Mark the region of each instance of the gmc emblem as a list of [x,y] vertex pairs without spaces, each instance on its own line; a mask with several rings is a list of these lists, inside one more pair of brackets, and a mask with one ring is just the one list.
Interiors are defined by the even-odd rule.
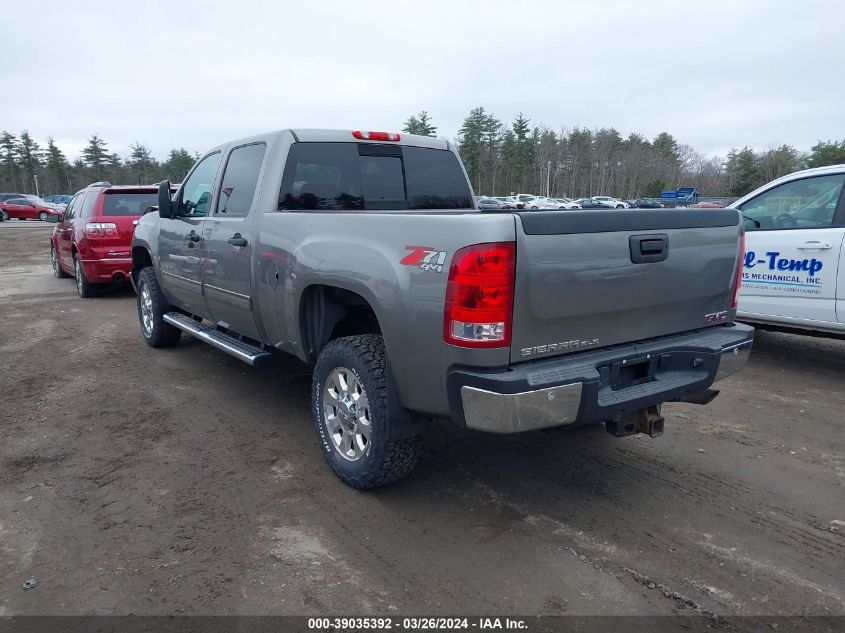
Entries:
[[728,315],[728,311],[715,312],[717,313],[706,314],[704,320],[706,324],[719,323],[727,320]]

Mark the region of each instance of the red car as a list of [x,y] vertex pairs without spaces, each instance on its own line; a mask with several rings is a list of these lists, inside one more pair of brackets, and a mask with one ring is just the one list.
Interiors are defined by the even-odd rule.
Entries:
[[0,212],[4,212],[8,219],[16,218],[20,220],[33,219],[38,219],[45,221],[51,216],[61,217],[61,211],[45,202],[37,198],[13,198],[0,202]]
[[157,205],[157,186],[113,186],[108,183],[96,183],[77,193],[69,202],[51,237],[51,257],[55,275],[60,278],[74,276],[79,297],[88,298],[95,295],[101,284],[128,281],[131,269],[131,242],[138,220],[148,207]]

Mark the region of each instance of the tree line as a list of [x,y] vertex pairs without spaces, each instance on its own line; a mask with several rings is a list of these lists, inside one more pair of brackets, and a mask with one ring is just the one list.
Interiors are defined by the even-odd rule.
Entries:
[[95,134],[91,135],[80,156],[71,163],[51,136],[43,148],[26,130],[17,135],[4,130],[0,136],[0,192],[36,193],[36,176],[38,183],[38,190],[42,195],[71,194],[93,182],[106,180],[114,184],[151,184],[167,179],[177,183],[182,180],[198,157],[182,147],[171,149],[164,161],[158,161],[146,145],[137,141],[131,145],[129,154],[125,159],[109,150],[107,142]]
[[[726,157],[706,155],[680,142],[666,131],[650,139],[636,132],[624,137],[614,128],[589,129],[581,127],[553,129],[545,125],[534,126],[521,112],[510,124],[505,124],[483,107],[476,107],[465,118],[456,138],[459,151],[476,194],[493,195],[524,193],[546,194],[547,188],[551,197],[582,197],[596,195],[613,195],[623,198],[658,197],[663,190],[695,186],[703,196],[740,196],[773,179],[803,168],[845,163],[845,141],[820,141],[807,152],[801,152],[789,144],[759,152],[747,147],[731,150]],[[405,121],[404,132],[434,136],[436,128],[426,110]]]
[[[590,129],[581,127],[553,129],[545,125],[534,125],[521,113],[507,125],[483,107],[476,107],[465,118],[455,140],[475,192],[489,196],[523,192],[545,195],[547,186],[551,197],[581,197],[593,195],[613,195],[623,198],[659,197],[661,190],[695,186],[703,196],[740,196],[773,179],[803,168],[845,163],[845,141],[820,141],[805,153],[788,144],[758,152],[748,147],[732,149],[727,156],[707,156],[664,132],[651,139],[634,132],[625,137],[613,128]],[[180,183],[199,156],[182,147],[171,149],[163,162],[156,159],[146,145],[136,141],[125,158],[109,150],[107,142],[93,133],[78,158],[70,162],[51,136],[43,147],[25,130],[16,135],[4,130],[0,136],[0,191],[34,193],[37,175],[40,194],[73,193],[94,181],[107,180],[114,184],[151,184],[165,179]],[[438,128],[425,110],[406,119],[403,132],[435,137]]]

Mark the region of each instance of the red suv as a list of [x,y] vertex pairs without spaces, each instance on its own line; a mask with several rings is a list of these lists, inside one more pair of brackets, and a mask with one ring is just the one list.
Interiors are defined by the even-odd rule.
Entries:
[[96,183],[77,193],[69,202],[51,237],[51,257],[55,275],[60,278],[74,276],[79,297],[86,298],[92,297],[103,283],[128,281],[131,269],[131,243],[135,227],[147,207],[157,205],[157,186],[113,186],[108,183]]

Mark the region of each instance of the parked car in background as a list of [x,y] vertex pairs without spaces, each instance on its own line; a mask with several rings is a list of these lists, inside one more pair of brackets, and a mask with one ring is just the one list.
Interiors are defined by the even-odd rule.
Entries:
[[628,201],[629,207],[632,208],[657,209],[664,208],[664,205],[658,201],[653,199],[637,199],[632,201]]
[[44,198],[45,202],[56,205],[60,208],[65,209],[72,196],[63,194],[61,195],[56,195],[48,196]]
[[525,209],[525,204],[519,200],[516,196],[507,196],[505,197],[498,197],[497,199],[506,203],[510,205],[515,209]]
[[113,186],[108,183],[95,183],[73,196],[63,216],[54,229],[51,238],[51,257],[54,273],[58,278],[74,276],[79,297],[86,298],[94,296],[102,283],[128,281],[131,268],[131,242],[137,222],[147,208],[157,204],[157,186]]
[[537,196],[528,202],[527,208],[533,210],[556,210],[560,209],[562,205],[560,203],[553,199],[542,196]]
[[10,199],[23,198],[27,197],[27,194],[15,193],[3,192],[5,193],[0,193],[0,202],[6,201],[6,200]]
[[488,210],[511,209],[515,208],[511,204],[504,202],[496,198],[486,197],[479,197],[476,201],[477,208],[481,210]]
[[612,208],[605,203],[597,200],[593,198],[582,198],[574,201],[583,209],[605,209]]
[[514,197],[516,202],[522,204],[524,209],[530,208],[530,202],[536,197],[529,194],[519,194]]
[[845,164],[796,172],[773,181],[734,202],[731,207],[740,210],[744,219],[746,252],[743,264],[743,276],[738,305],[738,319],[772,328],[826,334],[845,335],[845,192]]
[[568,198],[556,198],[552,200],[555,200],[559,205],[558,209],[570,210],[574,210],[579,209],[582,207],[574,201]]
[[615,208],[620,209],[627,208],[627,203],[619,199],[607,196],[593,196],[593,199],[603,204],[609,208]]
[[8,199],[0,203],[0,209],[5,215],[7,219],[17,219],[21,220],[36,219],[45,221],[50,217],[60,217],[61,211],[54,206],[45,202],[37,197],[25,197]]

